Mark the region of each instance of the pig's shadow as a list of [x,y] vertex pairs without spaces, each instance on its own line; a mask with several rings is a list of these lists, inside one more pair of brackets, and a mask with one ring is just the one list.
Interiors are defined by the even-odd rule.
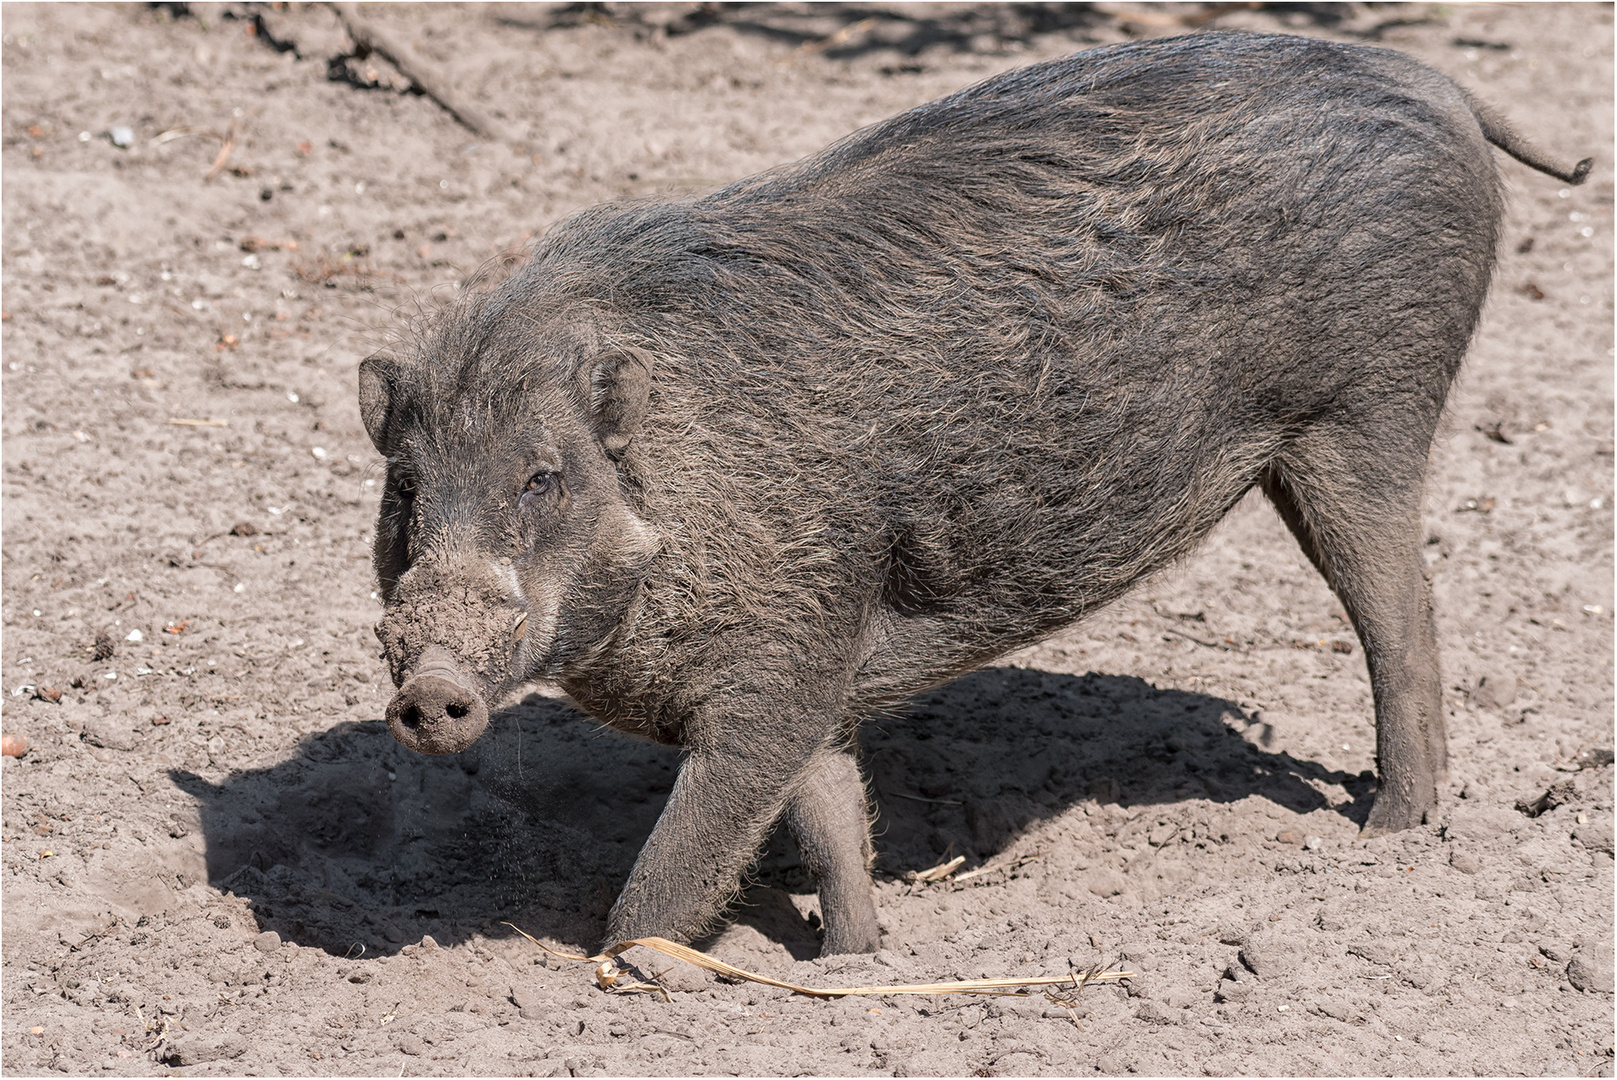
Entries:
[[[663,806],[679,765],[676,751],[604,731],[563,703],[534,695],[496,714],[480,744],[462,755],[424,758],[401,747],[381,723],[345,723],[301,740],[296,756],[271,768],[233,774],[219,785],[177,770],[174,782],[199,800],[211,883],[250,899],[261,926],[300,944],[343,955],[381,956],[429,934],[446,946],[476,934],[507,934],[503,920],[557,940],[589,944],[601,934],[606,911]],[[878,805],[878,873],[930,868],[951,851],[975,862],[989,859],[1025,828],[1087,797],[1131,806],[1197,798],[1234,802],[1254,793],[1301,813],[1327,805],[1310,781],[1344,786],[1353,798],[1340,811],[1361,824],[1368,811],[1370,780],[1261,750],[1236,734],[1251,723],[1235,704],[1215,697],[1155,688],[1134,677],[1066,675],[1006,667],[985,669],[918,698],[906,712],[873,720],[862,729],[862,747]],[[734,915],[801,956],[814,955],[814,933],[785,896],[813,891],[793,846],[780,829],[758,867],[754,887]]]

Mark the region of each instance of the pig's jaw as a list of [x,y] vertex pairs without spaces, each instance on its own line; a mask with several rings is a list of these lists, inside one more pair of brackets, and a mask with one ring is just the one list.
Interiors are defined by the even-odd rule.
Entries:
[[501,578],[507,585],[511,599],[521,607],[511,628],[511,656],[510,671],[512,684],[552,677],[550,669],[562,598],[562,589],[553,585],[546,585],[532,591],[525,590],[519,577],[510,566],[500,566]]
[[511,671],[515,682],[525,682],[529,679],[547,679],[551,676],[551,654],[556,650],[556,623],[561,616],[561,589],[557,587],[546,587],[521,596],[524,607],[519,627],[513,627],[514,647],[511,653]]

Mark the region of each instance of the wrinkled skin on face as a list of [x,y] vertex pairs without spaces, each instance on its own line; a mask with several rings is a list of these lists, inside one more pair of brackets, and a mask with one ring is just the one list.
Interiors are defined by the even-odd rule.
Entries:
[[647,390],[643,359],[631,348],[603,348],[584,332],[562,330],[540,337],[503,326],[498,304],[477,301],[462,320],[445,320],[436,337],[366,359],[360,369],[360,405],[368,433],[388,464],[373,553],[386,612],[376,629],[398,692],[387,709],[388,726],[403,745],[425,753],[455,753],[470,746],[487,726],[488,706],[523,681],[556,676],[608,640],[631,601],[657,539],[621,493],[612,455],[624,449],[644,412]]

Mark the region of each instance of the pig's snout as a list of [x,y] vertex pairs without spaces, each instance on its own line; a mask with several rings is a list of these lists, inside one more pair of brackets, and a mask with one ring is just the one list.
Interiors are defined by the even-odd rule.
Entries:
[[489,723],[487,707],[473,680],[463,674],[447,650],[434,646],[423,652],[414,671],[403,683],[387,709],[387,723],[398,742],[418,752],[435,754],[456,753],[471,746]]

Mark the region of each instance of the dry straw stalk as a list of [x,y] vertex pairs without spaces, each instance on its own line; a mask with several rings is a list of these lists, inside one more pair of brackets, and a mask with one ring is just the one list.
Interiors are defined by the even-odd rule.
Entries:
[[923,984],[826,988],[805,987],[743,970],[702,952],[660,937],[651,937],[622,941],[594,956],[575,955],[550,948],[507,921],[508,926],[548,953],[570,961],[596,963],[596,981],[602,989],[654,991],[667,997],[666,991],[658,984],[626,981],[627,969],[618,966],[616,957],[631,948],[641,946],[723,976],[780,988],[809,997],[832,998],[850,996],[965,994],[1008,995],[1013,989],[1040,986],[1065,986],[1075,991],[1092,982],[1117,980],[1132,977],[1134,972],[1094,970],[1054,977],[976,979]]

